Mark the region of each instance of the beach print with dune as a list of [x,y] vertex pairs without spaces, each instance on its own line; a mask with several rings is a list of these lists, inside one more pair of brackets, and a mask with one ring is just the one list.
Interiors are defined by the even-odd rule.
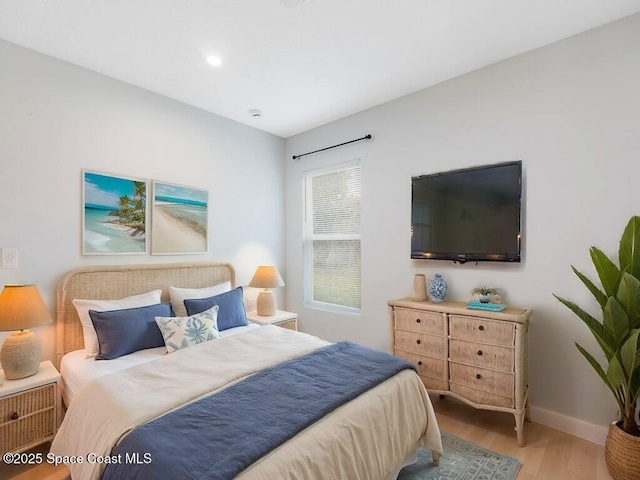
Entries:
[[147,182],[84,171],[84,203],[83,254],[109,254],[113,253],[124,254],[146,253],[146,200]]
[[153,182],[152,226],[151,233],[151,254],[207,253],[207,244],[208,192],[205,190],[159,182]]

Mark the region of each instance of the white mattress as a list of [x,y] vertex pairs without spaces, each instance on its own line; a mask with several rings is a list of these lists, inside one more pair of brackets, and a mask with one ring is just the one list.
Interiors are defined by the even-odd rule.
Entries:
[[[80,388],[93,379],[153,360],[166,354],[166,347],[158,347],[139,351],[111,360],[96,360],[92,358],[87,358],[87,351],[83,349],[70,352],[63,356],[60,367],[62,382],[62,395],[65,406],[68,406]],[[248,326],[237,327],[221,331],[221,337],[242,333],[261,326],[250,322]]]

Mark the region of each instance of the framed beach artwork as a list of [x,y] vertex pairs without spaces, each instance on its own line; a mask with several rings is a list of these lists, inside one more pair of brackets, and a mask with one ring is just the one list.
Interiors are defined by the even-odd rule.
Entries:
[[83,184],[82,251],[83,255],[138,254],[148,253],[147,230],[147,217],[148,207],[147,202],[148,180],[121,176],[110,174],[83,170]]
[[155,181],[153,181],[153,192],[151,226],[151,255],[188,254],[206,253],[208,249],[207,223],[208,217],[208,194],[207,190]]

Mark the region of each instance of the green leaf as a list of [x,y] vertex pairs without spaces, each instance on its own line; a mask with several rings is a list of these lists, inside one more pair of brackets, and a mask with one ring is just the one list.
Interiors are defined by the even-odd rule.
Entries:
[[619,258],[620,268],[627,271],[636,278],[640,278],[640,216],[633,216],[629,221],[624,231],[620,242],[619,253]]
[[587,360],[598,374],[607,386],[612,392],[619,406],[621,411],[624,411],[624,404],[618,393],[616,392],[616,388],[612,386],[609,379],[604,371],[598,362],[594,358],[591,354],[590,354],[582,347],[579,344],[575,343],[576,346],[580,352]]
[[[640,368],[636,368],[632,376],[629,389],[629,396],[634,405],[637,401],[640,396]],[[640,364],[640,362],[636,363]]]
[[622,346],[620,358],[622,363],[622,366],[626,371],[629,378],[633,375],[634,370],[638,367],[638,338],[640,333],[640,329],[635,329],[627,339]]
[[607,370],[606,375],[609,381],[609,386],[615,389],[623,385],[625,381],[625,377],[623,369],[618,359],[614,356],[610,361]]
[[600,345],[608,359],[610,359],[618,349],[614,336],[596,319],[585,311],[572,302],[554,294],[555,297],[577,315],[587,326]]
[[624,340],[629,334],[629,319],[627,314],[623,308],[614,297],[609,297],[603,313],[603,324],[606,330],[612,334],[614,339],[614,344],[610,344],[613,350],[617,351]]
[[598,302],[603,309],[604,309],[608,297],[587,277],[579,271],[573,266],[571,266],[574,272],[580,279],[587,288],[592,294]]
[[629,328],[631,329],[640,328],[640,281],[629,273],[625,272],[622,277],[616,298],[627,313],[629,322]]
[[607,297],[615,296],[622,277],[622,271],[613,262],[609,257],[596,247],[591,247],[590,252],[592,260]]

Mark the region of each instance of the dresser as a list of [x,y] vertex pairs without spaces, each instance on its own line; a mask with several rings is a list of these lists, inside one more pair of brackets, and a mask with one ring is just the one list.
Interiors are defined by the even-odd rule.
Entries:
[[406,299],[388,301],[389,315],[392,331],[392,347],[395,355],[404,358],[413,364],[429,393],[453,397],[476,408],[512,413],[515,418],[518,446],[524,446],[524,421],[528,394],[527,363],[527,337],[528,321],[532,311],[528,309],[509,307],[501,313],[467,309],[464,302],[418,302]]

